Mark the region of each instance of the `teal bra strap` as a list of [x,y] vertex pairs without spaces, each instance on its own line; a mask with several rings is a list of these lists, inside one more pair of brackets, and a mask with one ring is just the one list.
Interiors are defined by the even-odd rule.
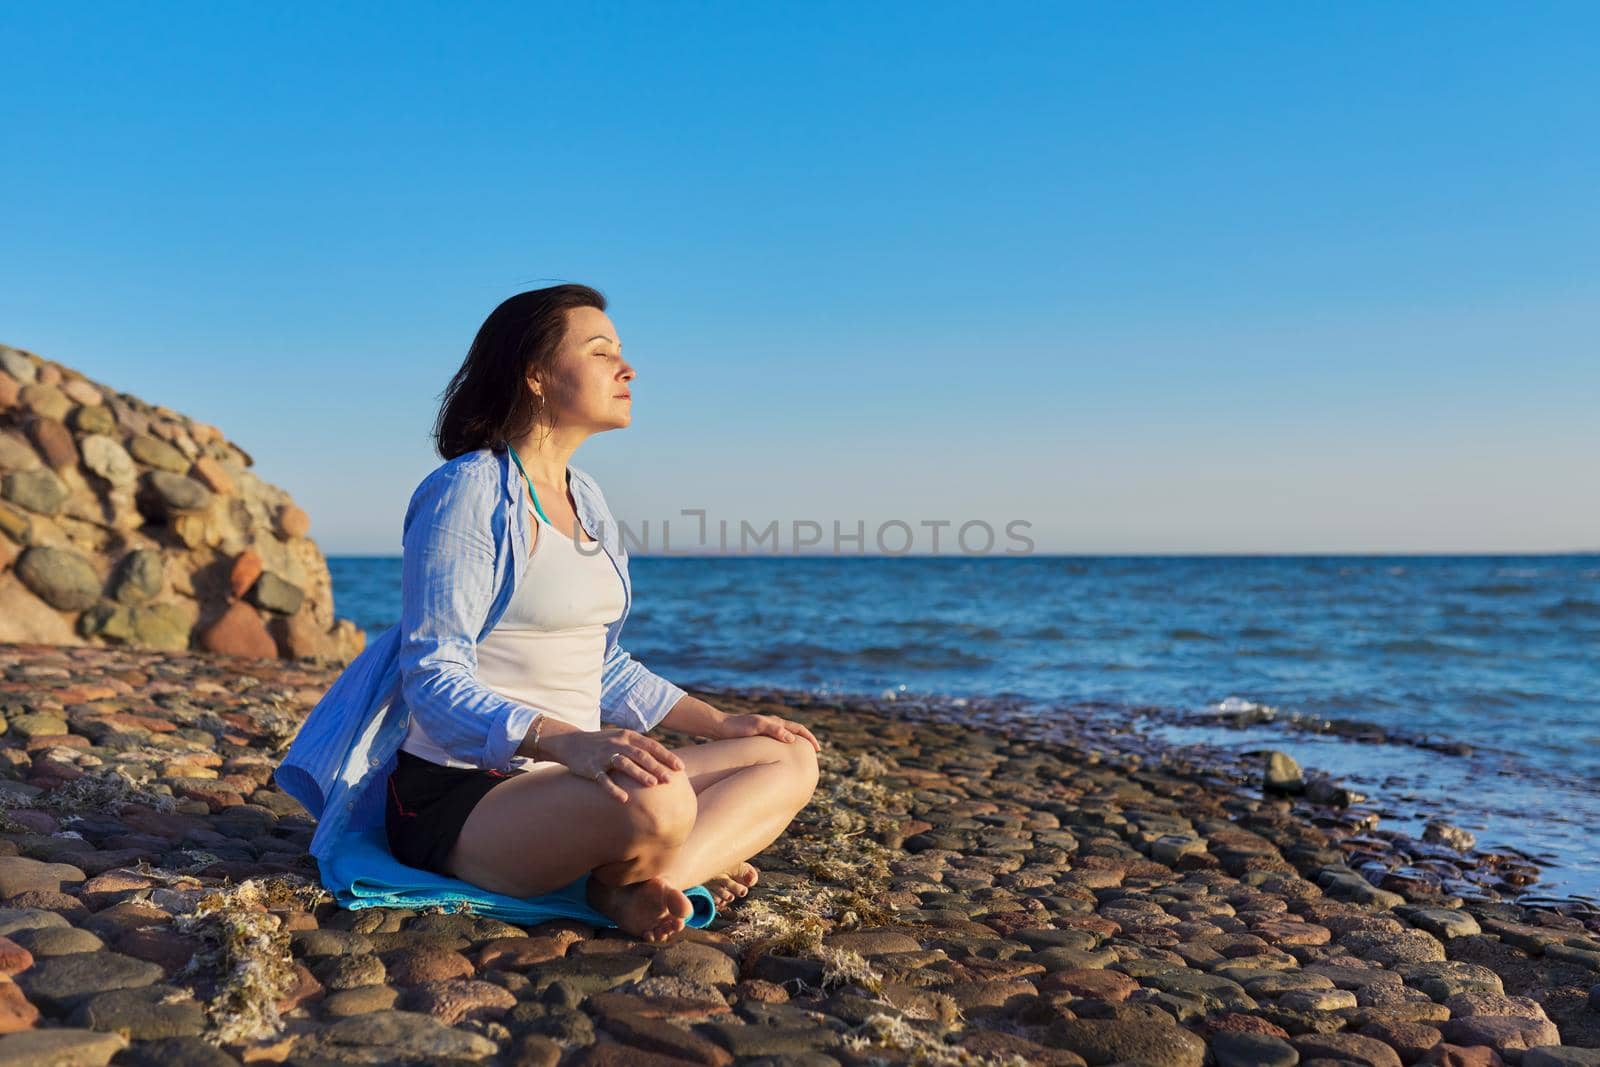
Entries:
[[524,468],[518,455],[513,447],[507,442],[507,447],[518,468],[528,485],[535,509],[541,518],[549,525],[553,525],[543,511],[532,483]]

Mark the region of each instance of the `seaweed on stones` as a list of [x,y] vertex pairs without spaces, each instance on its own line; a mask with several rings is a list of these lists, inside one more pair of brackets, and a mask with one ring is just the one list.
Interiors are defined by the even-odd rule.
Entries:
[[295,988],[297,979],[290,946],[290,936],[282,920],[272,909],[309,909],[328,896],[320,887],[287,875],[223,886],[201,897],[190,914],[179,916],[173,921],[179,931],[199,939],[204,947],[194,955],[185,973],[208,975],[215,990],[205,1006],[209,1024],[206,1038],[214,1044],[238,1044],[275,1036],[284,1028],[277,1003]]
[[779,868],[807,874],[810,878],[787,887],[761,886],[739,905],[735,918],[723,931],[740,950],[746,968],[765,954],[776,953],[820,960],[843,982],[860,969],[841,952],[826,953],[822,938],[830,932],[899,924],[893,905],[883,903],[889,886],[891,851],[866,833],[887,812],[906,809],[908,798],[876,781],[887,769],[878,758],[850,760],[826,748],[819,756],[819,782],[810,802],[795,818],[785,834],[762,854]]
[[[870,1015],[859,1025],[841,1037],[842,1043],[851,1050],[865,1055],[865,1061],[870,1064],[908,1063],[929,1065],[933,1067],[1029,1067],[1028,1060],[1016,1054],[990,1054],[973,1051],[958,1045],[947,1044],[942,1038],[917,1028],[903,1018],[885,1013]],[[870,1053],[875,1049],[893,1050],[897,1055],[887,1058],[874,1057]]]

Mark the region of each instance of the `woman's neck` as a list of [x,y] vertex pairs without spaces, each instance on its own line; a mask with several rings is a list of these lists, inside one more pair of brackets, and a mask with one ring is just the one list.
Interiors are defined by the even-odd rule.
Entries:
[[542,435],[532,432],[520,439],[515,439],[510,442],[529,477],[535,481],[548,486],[559,487],[564,493],[566,486],[566,470],[580,441],[563,440],[560,433]]

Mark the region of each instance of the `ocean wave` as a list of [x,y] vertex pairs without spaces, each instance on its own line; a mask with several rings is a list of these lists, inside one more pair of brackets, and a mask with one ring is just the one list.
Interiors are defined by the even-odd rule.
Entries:
[[1566,598],[1561,601],[1542,610],[1539,614],[1546,619],[1600,618],[1600,603],[1580,598]]
[[850,662],[874,666],[893,665],[918,669],[982,668],[991,664],[989,659],[958,648],[921,645],[895,645],[891,646],[868,646],[840,657]]
[[889,622],[889,626],[899,629],[911,630],[942,638],[960,638],[987,641],[1001,640],[1005,636],[1001,630],[992,626],[974,623],[950,622],[928,619],[902,619]]
[[1221,639],[1216,636],[1201,630],[1179,628],[1168,632],[1168,638],[1177,641],[1214,642]]
[[1386,654],[1440,657],[1465,657],[1478,658],[1487,654],[1477,650],[1425,638],[1410,638],[1371,643],[1361,646],[1367,650]]
[[1251,648],[1241,649],[1235,654],[1242,658],[1277,658],[1293,660],[1315,661],[1330,658],[1330,653],[1320,647],[1272,646],[1263,648]]
[[1466,587],[1466,592],[1484,596],[1512,596],[1528,594],[1536,591],[1537,587],[1525,583],[1507,582],[1487,583]]

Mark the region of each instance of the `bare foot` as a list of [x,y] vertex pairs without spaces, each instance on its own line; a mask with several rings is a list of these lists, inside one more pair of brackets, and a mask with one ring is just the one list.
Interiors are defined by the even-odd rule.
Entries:
[[615,921],[624,932],[646,941],[663,940],[685,927],[685,921],[693,914],[693,907],[685,894],[659,876],[618,887],[607,886],[591,877],[587,896],[592,906]]
[[705,888],[711,893],[716,904],[720,907],[745,896],[758,880],[760,874],[750,863],[741,861],[727,872],[714,876],[703,883]]

